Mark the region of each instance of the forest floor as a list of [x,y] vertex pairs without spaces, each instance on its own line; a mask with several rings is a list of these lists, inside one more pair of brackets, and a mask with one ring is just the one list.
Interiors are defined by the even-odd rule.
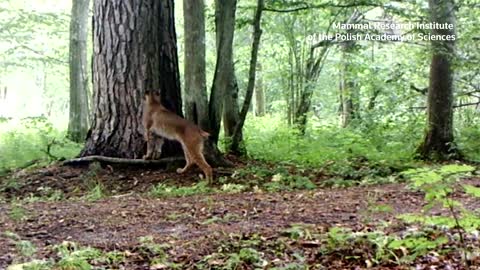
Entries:
[[[100,250],[103,255],[85,255],[84,259],[99,269],[256,269],[260,268],[279,269],[307,269],[302,265],[310,265],[311,269],[408,269],[413,266],[417,269],[464,269],[460,253],[455,250],[454,237],[444,244],[450,252],[429,252],[402,264],[394,253],[406,253],[406,249],[393,250],[392,254],[379,254],[379,245],[343,238],[341,231],[335,232],[332,228],[348,228],[355,232],[370,233],[379,230],[386,235],[403,234],[419,229],[398,219],[399,214],[420,213],[425,204],[423,193],[409,189],[402,183],[334,188],[317,188],[309,190],[289,190],[270,192],[256,189],[233,193],[221,192],[178,197],[172,196],[152,197],[149,190],[160,183],[173,185],[190,186],[198,181],[195,171],[183,176],[162,170],[103,167],[65,167],[55,165],[45,168],[17,172],[0,179],[3,189],[0,211],[0,269],[5,269],[8,265],[35,259],[65,260],[65,250],[70,251],[71,258],[83,259],[77,252],[90,246]],[[469,209],[480,209],[480,201],[459,193],[454,196]],[[94,186],[100,186],[107,195],[90,202],[87,196]],[[478,246],[478,239],[466,238],[463,245],[473,247]],[[474,177],[464,180],[475,186],[480,186],[480,178]],[[480,269],[480,257],[471,259],[474,269]],[[424,234],[429,239],[441,238],[436,230],[430,235]],[[316,171],[315,183],[326,180]],[[433,210],[435,215],[446,214],[441,210]],[[249,165],[238,163],[239,167],[248,169]],[[34,246],[33,252],[28,253],[28,246]],[[274,165],[262,165],[267,170]],[[64,246],[64,252],[59,252],[59,246]],[[63,269],[90,269],[77,267]]]

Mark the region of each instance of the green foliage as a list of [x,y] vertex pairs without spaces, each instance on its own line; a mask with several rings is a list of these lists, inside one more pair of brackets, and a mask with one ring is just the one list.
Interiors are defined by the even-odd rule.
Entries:
[[85,200],[86,199],[89,201],[96,201],[105,197],[105,189],[102,184],[98,183],[100,184],[95,185],[92,189],[91,188],[85,196]]
[[[412,180],[412,186],[425,192],[425,199],[427,203],[424,208],[426,214],[422,215],[416,214],[410,214],[399,216],[408,222],[418,222],[429,225],[441,226],[456,230],[460,239],[461,247],[464,254],[464,259],[466,259],[466,255],[469,248],[465,243],[465,232],[477,230],[480,226],[480,216],[474,212],[465,208],[462,203],[453,197],[453,192],[457,192],[466,191],[466,193],[476,197],[479,195],[479,189],[468,185],[463,186],[463,188],[459,188],[461,185],[458,180],[470,174],[476,168],[471,166],[453,164],[443,166],[439,168],[424,168],[406,171],[404,174]],[[435,208],[441,207],[448,211],[450,216],[431,214],[431,210]]]
[[155,197],[174,197],[189,196],[199,194],[205,194],[212,193],[216,190],[208,186],[208,183],[204,181],[196,183],[192,186],[188,187],[176,187],[167,185],[162,183],[155,186],[150,189],[149,195]]
[[115,266],[121,263],[125,260],[125,255],[123,252],[117,251],[111,251],[104,254],[101,259],[99,259],[100,262],[104,262],[108,265],[112,265]]
[[[64,131],[63,133],[53,127],[52,123],[48,121],[45,117],[33,117],[24,119],[18,122],[12,121],[5,123],[0,123],[0,151],[3,155],[0,155],[0,172],[19,167],[23,167],[27,164],[32,165],[35,164],[43,165],[55,160],[62,158],[70,158],[78,154],[81,146],[66,139]],[[30,161],[36,161],[32,164],[30,164]]]
[[238,269],[242,264],[250,265],[254,267],[258,267],[260,268],[265,266],[267,262],[262,259],[262,254],[260,253],[256,250],[252,248],[241,248],[238,253],[233,253],[229,254],[229,258],[228,258],[224,267],[226,269]]
[[44,261],[34,260],[30,262],[22,265],[23,270],[51,270],[52,268],[52,263],[48,261]]
[[71,269],[84,270],[91,270],[92,266],[89,261],[100,258],[102,254],[99,250],[93,248],[87,247],[80,247],[75,243],[65,241],[59,245],[55,247],[60,256],[60,260],[55,265],[58,269],[67,270]]
[[19,251],[21,255],[27,258],[33,257],[33,256],[36,252],[36,248],[34,244],[29,241],[25,240],[21,240],[16,243],[16,247],[18,251]]
[[229,270],[242,269],[250,267],[257,269],[262,269],[267,265],[267,261],[263,252],[259,251],[259,246],[261,241],[258,235],[252,235],[245,238],[233,235],[231,241],[221,243],[216,252],[213,253],[206,256],[194,266],[198,269],[222,269]]
[[295,240],[302,239],[311,239],[312,237],[309,228],[303,224],[293,224],[290,228],[286,229],[283,233],[288,237]]
[[477,112],[472,115],[473,120],[466,119],[459,123],[465,123],[458,130],[457,140],[459,147],[467,157],[473,160],[480,161],[480,123],[478,123],[479,116]]
[[463,185],[464,188],[466,193],[474,197],[480,198],[480,188],[470,185],[464,184],[466,185]]
[[155,242],[152,236],[146,236],[144,237],[140,237],[139,241],[141,245],[140,244],[140,249],[141,253],[149,259],[151,265],[164,265],[166,266],[170,265],[167,254],[165,250],[171,246],[167,244],[159,244]]
[[272,177],[272,181],[264,185],[265,189],[270,192],[276,192],[289,190],[300,189],[304,189],[311,190],[316,188],[316,185],[310,180],[307,177],[295,175],[289,175],[285,176],[281,174],[277,174]]
[[41,187],[38,189],[42,194],[39,195],[41,196],[35,196],[31,194],[27,197],[23,199],[24,202],[29,203],[44,201],[60,201],[66,199],[62,190],[54,190],[51,188],[47,186],[48,187]]
[[[360,255],[364,258],[367,265],[378,265],[384,263],[390,263],[401,264],[410,263],[419,257],[425,255],[431,251],[437,250],[444,244],[448,242],[447,238],[443,237],[438,237],[434,234],[427,234],[422,232],[416,233],[407,233],[402,236],[392,235],[388,235],[381,231],[365,232],[353,232],[348,229],[335,227],[330,229],[324,241],[326,245],[322,246],[322,252],[326,254],[347,252],[344,254],[347,260],[351,249],[359,249],[365,252]],[[355,255],[351,258],[359,259],[361,258]]]
[[240,184],[229,183],[227,184],[223,184],[221,188],[222,191],[228,193],[239,193],[247,189],[247,186]]
[[311,123],[316,126],[305,136],[299,136],[295,130],[288,126],[277,116],[272,116],[268,116],[255,118],[255,121],[248,121],[245,136],[248,153],[253,157],[264,160],[319,166],[334,161],[340,169],[349,160],[360,157],[364,157],[369,161],[389,164],[401,162],[408,162],[412,160],[412,154],[420,137],[420,129],[416,128],[419,132],[408,136],[403,129],[409,126],[401,127],[402,123],[397,124],[389,123],[372,125],[364,129],[341,129],[327,124],[317,123]]
[[99,175],[102,170],[101,164],[97,162],[92,162],[89,166],[88,172],[83,175],[82,176],[83,181],[88,191],[84,198],[89,201],[96,201],[106,196],[107,192],[104,186],[100,180]]
[[395,250],[401,251],[402,249],[406,249],[410,251],[409,255],[403,257],[399,262],[410,262],[414,261],[417,257],[425,255],[432,250],[436,250],[440,246],[447,243],[448,239],[445,237],[439,237],[435,239],[430,239],[426,237],[418,236],[408,236],[402,239],[397,239],[392,241],[388,244],[388,248]]
[[[64,241],[61,244],[53,246],[53,248],[57,254],[48,260],[38,260],[32,259],[32,256],[26,258],[31,260],[31,261],[21,264],[14,265],[12,269],[37,270],[48,270],[52,269],[65,270],[81,270],[104,269],[117,269],[121,263],[125,260],[125,252],[115,251],[103,252],[97,249],[89,247],[83,247],[73,242]],[[28,252],[32,253],[32,246],[27,244],[26,246]],[[17,248],[20,242],[29,242],[27,241],[21,241],[17,240]],[[98,265],[106,266],[108,267],[97,267]]]
[[18,222],[21,221],[25,220],[28,216],[28,211],[19,203],[15,201],[13,203],[12,201],[10,212],[9,210],[9,215],[11,219]]
[[19,180],[13,177],[9,177],[4,180],[0,187],[0,190],[4,191],[7,190],[19,190],[22,186]]

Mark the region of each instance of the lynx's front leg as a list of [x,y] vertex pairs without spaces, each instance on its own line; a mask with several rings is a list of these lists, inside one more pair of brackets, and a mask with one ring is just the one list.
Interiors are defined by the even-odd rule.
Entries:
[[145,139],[147,143],[147,152],[143,157],[144,160],[152,159],[152,155],[153,153],[154,147],[153,135],[150,130],[147,130],[145,134]]
[[164,143],[164,138],[153,135],[154,136],[154,140],[152,142],[152,159],[160,159],[162,152],[162,147]]

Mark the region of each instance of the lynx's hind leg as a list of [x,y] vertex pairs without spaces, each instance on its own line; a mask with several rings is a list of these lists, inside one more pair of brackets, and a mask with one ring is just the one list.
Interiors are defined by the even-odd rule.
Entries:
[[191,155],[188,148],[184,143],[181,143],[185,158],[186,163],[184,168],[179,168],[175,171],[180,174],[181,174],[185,172],[193,165]]
[[192,159],[200,168],[204,173],[207,180],[208,181],[212,180],[213,178],[213,171],[211,167],[206,161],[203,154],[203,142],[202,142],[195,147],[193,152],[192,153]]

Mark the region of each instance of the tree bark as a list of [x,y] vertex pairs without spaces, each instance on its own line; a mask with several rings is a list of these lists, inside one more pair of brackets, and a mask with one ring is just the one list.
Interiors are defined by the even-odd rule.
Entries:
[[184,60],[185,88],[185,115],[187,119],[195,123],[205,130],[209,130],[208,109],[208,100],[206,90],[206,72],[205,53],[206,49],[205,40],[205,7],[204,0],[183,0],[184,18],[184,33],[185,37],[184,46],[185,55]]
[[349,126],[353,119],[357,118],[358,98],[356,86],[352,78],[351,65],[349,62],[351,57],[350,55],[355,44],[351,41],[342,44],[342,60],[343,64],[340,73],[340,89],[341,103],[342,111],[341,109],[342,122],[341,124],[344,128]]
[[244,102],[240,114],[239,121],[235,127],[235,130],[232,139],[230,150],[235,153],[242,153],[241,135],[248,111],[251,104],[255,83],[256,72],[258,52],[260,44],[260,40],[262,32],[261,25],[261,19],[262,13],[264,6],[264,0],[257,0],[257,7],[254,18],[253,25],[254,29],[253,34],[253,41],[252,46],[250,63],[249,70],[249,78]]
[[[204,12],[205,6],[203,0],[194,1],[184,0],[184,5],[185,55],[185,96],[186,102],[185,106],[186,112],[186,118],[197,124],[204,130],[209,131],[211,135],[209,140],[205,141],[204,150],[205,157],[210,164],[214,166],[233,166],[230,162],[224,158],[223,154],[219,150],[217,145],[222,111],[225,88],[215,88],[215,81],[212,87],[210,104],[207,99],[205,73],[205,23]],[[222,50],[227,50],[227,54],[229,49],[224,47]],[[217,49],[219,39],[217,36]],[[217,32],[222,28],[217,27]],[[213,121],[211,116],[216,116]],[[231,47],[229,51],[234,51]],[[218,5],[217,8],[223,8]],[[233,43],[233,32],[232,34],[232,41]]]
[[298,98],[298,104],[295,111],[294,120],[294,124],[299,130],[301,135],[305,134],[307,122],[307,115],[311,108],[311,103],[315,84],[323,68],[328,51],[329,47],[327,46],[323,47],[318,55],[315,54],[315,48],[311,48],[309,57],[306,64],[305,83],[304,83]]
[[89,96],[88,92],[89,86],[88,82],[87,61],[87,42],[89,10],[89,0],[73,0],[72,5],[70,27],[69,70],[70,68],[70,105],[69,112],[68,137],[75,142],[84,142],[88,129],[89,104],[88,103]]
[[[229,74],[231,74],[230,83],[225,95],[223,115],[224,134],[227,140],[231,140],[234,133],[235,127],[239,121],[239,117],[240,111],[238,101],[239,89],[233,65]],[[227,143],[227,152],[231,151],[229,141]]]
[[[342,52],[342,60],[343,64],[340,73],[340,87],[341,117],[341,126],[345,128],[351,124],[352,120],[359,118],[359,107],[360,109],[359,100],[359,92],[356,84],[353,79],[354,77],[352,70],[351,55],[355,49],[355,41],[347,41],[340,45]],[[357,23],[360,19],[362,14],[355,10],[347,21],[348,24]],[[349,30],[349,34],[354,34],[354,30]]]
[[217,56],[216,65],[209,103],[209,113],[210,127],[209,131],[211,135],[210,139],[215,146],[218,142],[221,122],[227,91],[231,86],[233,76],[233,41],[235,26],[236,0],[215,0],[216,15],[215,18],[217,41]]
[[265,93],[263,85],[263,77],[261,71],[262,71],[262,67],[261,63],[257,63],[257,81],[255,87],[255,112],[256,116],[264,116],[265,114]]
[[[432,40],[431,43],[433,52],[430,69],[430,77],[427,101],[427,129],[424,141],[417,151],[421,158],[439,160],[444,160],[461,158],[461,154],[454,144],[453,125],[453,110],[454,96],[453,98],[454,87],[453,83],[454,73],[453,64],[455,56],[455,40],[450,41]],[[447,23],[453,25],[453,29],[433,29],[431,34],[444,36],[447,35],[455,35],[455,6],[453,0],[429,0],[429,5],[431,20],[440,24]]]
[[[133,0],[95,0],[94,5],[94,22],[93,35],[94,49],[93,72],[94,94],[93,102],[94,110],[93,122],[88,134],[86,144],[80,156],[97,155],[128,158],[139,158],[144,154],[145,144],[143,137],[144,129],[141,122],[143,92],[147,90],[158,90],[161,94],[161,99],[164,106],[180,115],[182,106],[179,79],[173,0],[166,0],[162,1],[152,0],[139,1]],[[182,153],[177,144],[165,143],[163,148],[162,157]]]
[[[235,14],[236,4],[219,3],[222,1],[216,1],[215,19],[216,29],[216,38],[217,54],[221,50],[220,45],[223,41],[221,40],[226,36],[225,31],[231,32],[232,38],[232,49],[229,55],[224,56],[229,58],[227,70],[222,70],[223,73],[227,82],[227,86],[224,90],[223,112],[222,115],[223,122],[226,152],[234,154],[245,154],[245,151],[232,151],[231,146],[231,140],[235,131],[235,127],[239,121],[239,116],[240,112],[238,98],[239,100],[239,89],[235,73],[233,57],[233,40],[235,28],[235,18],[224,14],[226,13]],[[224,28],[225,24],[232,27]],[[243,140],[243,133],[241,136],[241,140]]]

